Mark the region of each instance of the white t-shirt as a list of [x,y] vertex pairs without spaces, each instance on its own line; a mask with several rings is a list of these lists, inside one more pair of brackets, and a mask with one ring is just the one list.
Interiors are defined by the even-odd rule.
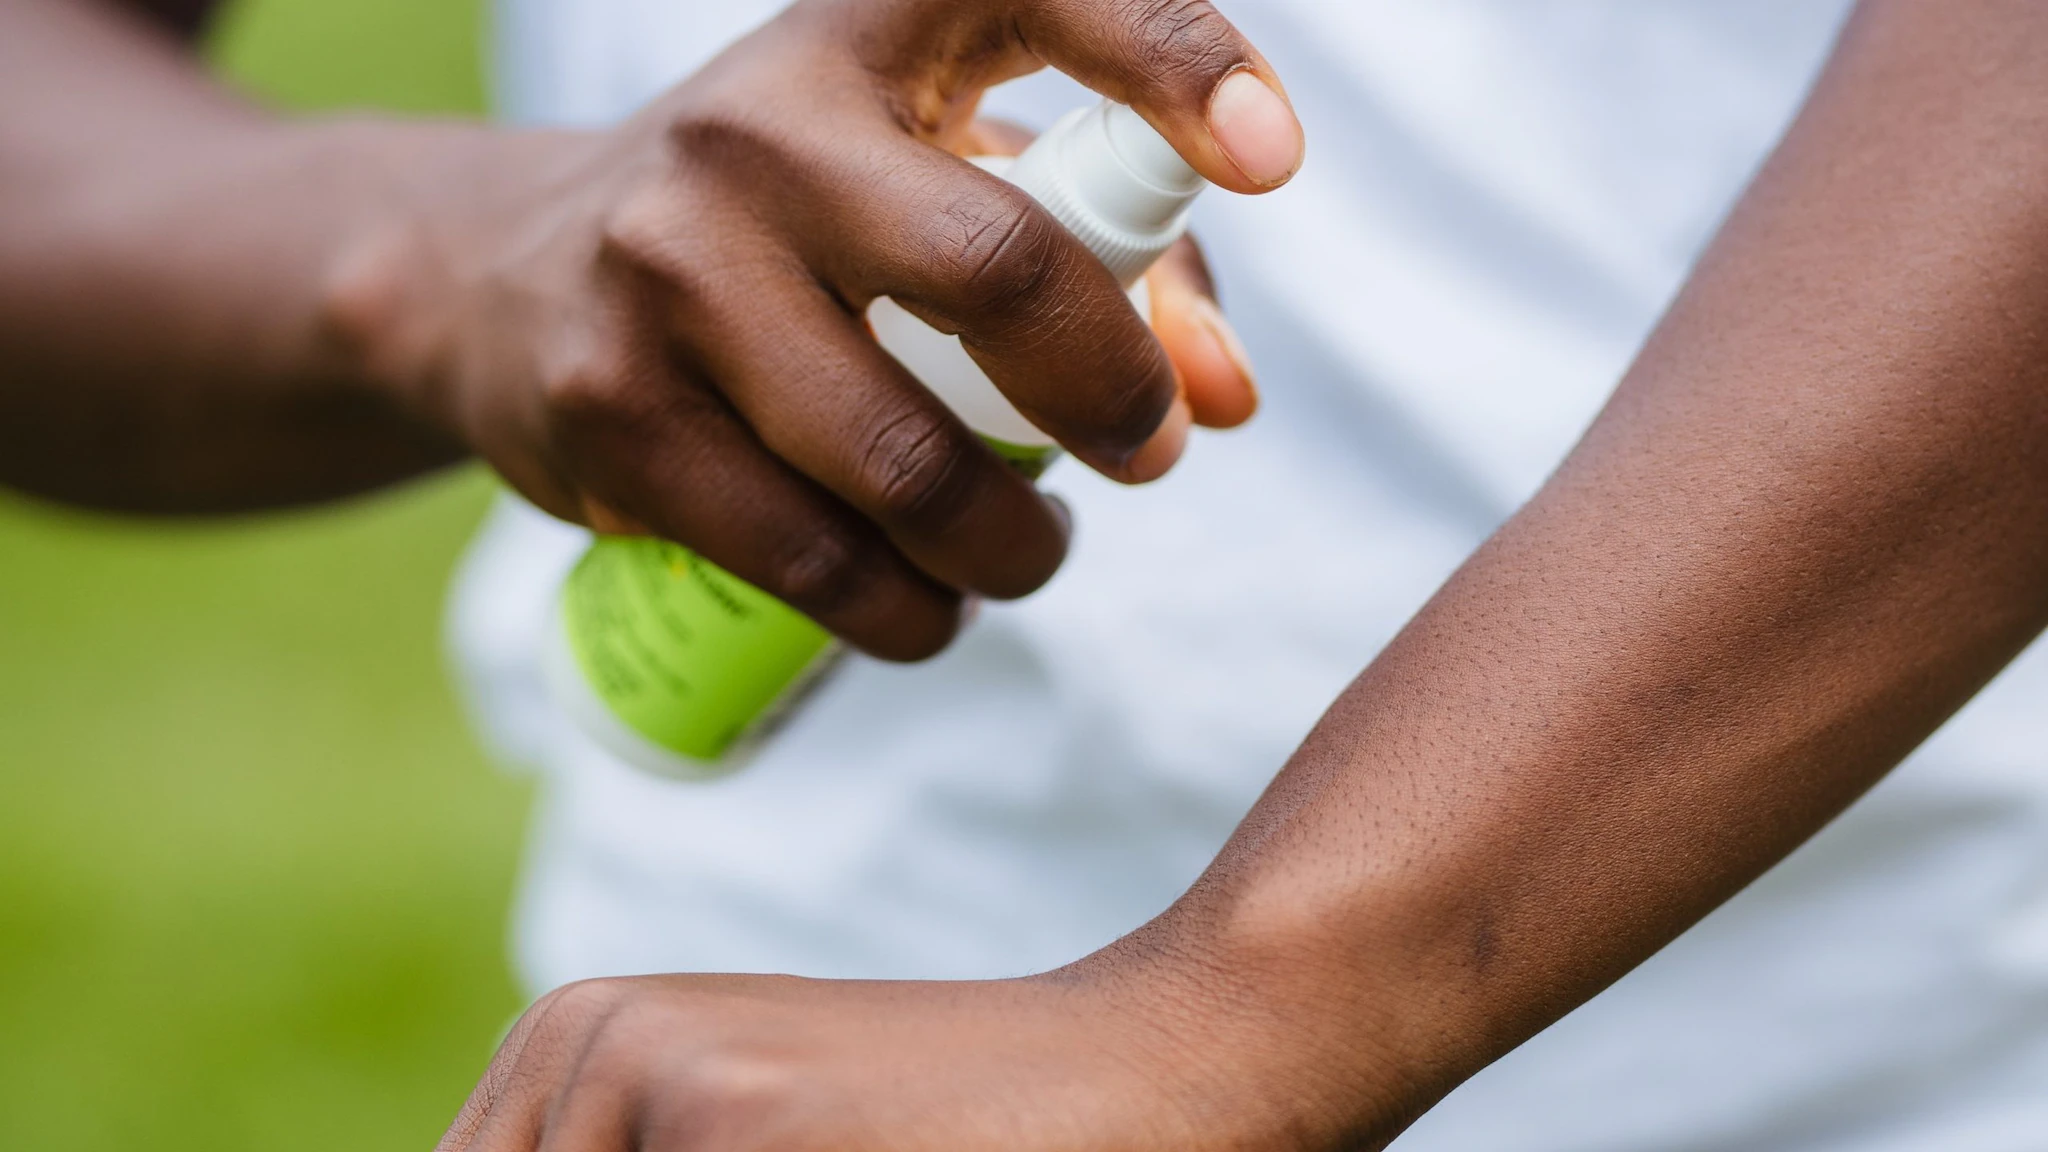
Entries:
[[[1197,875],[1321,711],[1484,536],[1539,485],[1604,399],[1720,218],[1795,110],[1843,18],[1844,0],[1706,0],[1632,4],[1555,0],[1224,0],[1285,76],[1312,137],[1310,164],[1291,188],[1266,199],[1205,198],[1196,219],[1265,384],[1267,409],[1249,430],[1197,439],[1184,466],[1162,484],[1126,491],[1065,463],[1047,481],[1075,506],[1080,530],[1070,564],[1043,594],[990,609],[952,652],[924,667],[856,664],[736,780],[689,787],[637,776],[580,736],[545,701],[536,662],[551,591],[584,537],[509,501],[493,517],[459,580],[451,626],[470,697],[493,744],[546,779],[517,919],[517,963],[535,990],[577,977],[659,970],[789,971],[820,976],[985,978],[1053,967],[1110,941],[1166,907]],[[2035,650],[1837,825],[1638,972],[1456,1093],[1398,1145],[1409,1152],[1780,1149],[2016,1152],[2048,1149],[2048,659]],[[596,124],[622,116],[773,11],[770,0],[501,0],[502,106],[519,121]],[[1037,77],[996,94],[993,109],[1042,125],[1084,97],[1062,79]]]

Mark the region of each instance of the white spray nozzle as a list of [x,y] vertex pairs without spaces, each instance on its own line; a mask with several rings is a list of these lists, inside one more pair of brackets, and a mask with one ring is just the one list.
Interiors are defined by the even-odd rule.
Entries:
[[1097,109],[1104,122],[1104,131],[1116,155],[1134,176],[1162,193],[1180,198],[1184,204],[1204,187],[1203,179],[1156,129],[1132,108],[1112,102],[1106,102]]
[[1185,232],[1187,207],[1207,184],[1141,116],[1124,106],[1108,102],[1070,114],[1028,148],[1004,175],[1039,201],[1110,269],[1120,282],[1130,286]]

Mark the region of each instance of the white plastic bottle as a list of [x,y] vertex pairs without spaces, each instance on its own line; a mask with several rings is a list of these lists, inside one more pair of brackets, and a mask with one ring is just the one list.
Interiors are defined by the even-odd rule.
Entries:
[[[705,779],[733,771],[836,663],[842,650],[829,634],[801,614],[677,544],[638,538],[599,538],[564,583],[547,675],[557,700],[601,745],[640,769],[674,779]],[[1206,184],[1140,115],[1107,101],[1068,116],[1013,161],[991,158],[976,162],[1027,191],[1108,267],[1149,317],[1142,276],[1185,232],[1188,207]],[[868,313],[878,341],[971,428],[1010,462],[1035,477],[1058,455],[1057,445],[1010,404],[960,344],[884,298]]]

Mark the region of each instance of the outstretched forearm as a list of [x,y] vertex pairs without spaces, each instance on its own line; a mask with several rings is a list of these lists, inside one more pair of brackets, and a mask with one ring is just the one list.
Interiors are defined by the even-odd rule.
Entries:
[[176,40],[99,0],[10,0],[0,6],[0,482],[71,502],[156,513],[228,511],[322,499],[385,484],[452,460],[461,451],[380,378],[335,319],[336,285],[355,250],[404,191],[406,173],[459,164],[467,127],[389,124],[297,123],[271,116],[214,85]]
[[1285,1022],[1295,1091],[1321,1091],[1378,1135],[1622,975],[1791,851],[1881,777],[2014,657],[2048,622],[2048,147],[2048,12],[2033,4],[1903,2],[1866,4],[1798,124],[1719,237],[1605,412],[1550,484],[1461,571],[1327,715],[1195,892],[1126,949],[1206,954],[1229,994]]

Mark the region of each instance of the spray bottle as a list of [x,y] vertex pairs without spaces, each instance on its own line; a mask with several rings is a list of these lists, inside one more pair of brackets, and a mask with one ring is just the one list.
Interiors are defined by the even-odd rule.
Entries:
[[[570,716],[604,747],[642,770],[676,779],[709,779],[735,771],[838,663],[845,651],[824,629],[773,597],[674,543],[640,538],[597,538],[564,582],[547,670],[551,691]],[[1028,192],[1107,266],[1130,293],[1142,316],[1151,314],[1142,276],[1185,232],[1188,206],[1206,185],[1151,126],[1129,108],[1107,102],[1068,115],[1016,159],[984,158],[975,162]],[[868,312],[877,341],[1009,463],[1035,478],[1057,458],[1058,446],[1012,406],[954,337],[942,334],[884,298]]]

